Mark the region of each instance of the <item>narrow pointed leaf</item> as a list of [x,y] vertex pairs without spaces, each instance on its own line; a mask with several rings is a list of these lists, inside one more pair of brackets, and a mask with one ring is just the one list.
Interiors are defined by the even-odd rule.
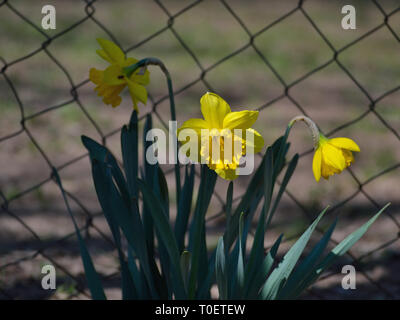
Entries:
[[205,234],[205,216],[214,191],[217,175],[214,171],[210,170],[206,165],[202,165],[202,170],[200,186],[194,215],[190,230],[189,239],[189,250],[192,254],[191,265],[191,272],[189,280],[189,298],[194,298],[195,296],[197,284],[205,280],[206,273],[202,271],[208,267],[208,261]]
[[256,271],[261,263],[264,256],[264,246],[265,224],[265,217],[268,210],[271,197],[271,191],[273,163],[273,158],[272,148],[268,148],[266,153],[265,160],[263,176],[264,174],[264,206],[261,212],[256,231],[253,243],[248,261],[245,268],[245,279],[244,281],[246,285],[245,291],[248,291],[249,289],[248,285],[252,282],[252,278],[256,277]]
[[60,189],[69,214],[73,222],[78,241],[79,246],[82,260],[89,289],[94,300],[106,300],[106,298],[100,277],[95,268],[85,243],[82,237],[79,229],[75,219],[70,208],[65,192],[63,188],[62,183],[57,171],[54,169],[53,174]]
[[269,215],[267,223],[267,227],[268,227],[279,204],[282,196],[284,192],[297,165],[299,156],[297,155],[299,154],[295,154],[289,164],[277,195],[275,199],[274,203]]
[[128,187],[131,198],[137,199],[138,192],[136,184],[136,180],[138,176],[138,122],[137,115],[136,111],[133,111],[131,117],[130,122],[128,126],[124,126],[121,131],[121,146],[124,168],[127,180]]
[[143,199],[151,212],[154,224],[167,251],[171,260],[171,270],[175,294],[177,299],[185,299],[186,297],[182,275],[180,268],[180,256],[177,245],[176,240],[169,224],[169,222],[162,206],[153,193],[142,180],[138,179],[138,184],[143,196]]
[[226,203],[225,210],[227,222],[227,224],[229,224],[229,220],[231,215],[232,206],[233,190],[233,183],[232,180],[229,184],[227,192]]
[[186,291],[187,291],[189,273],[190,269],[190,259],[191,257],[190,252],[185,250],[184,252],[183,250],[180,260],[180,266],[182,271],[182,275]]
[[186,166],[185,171],[185,181],[182,190],[182,195],[179,202],[178,207],[177,215],[174,228],[175,234],[177,241],[179,250],[182,251],[184,247],[184,241],[189,219],[192,202],[194,184],[195,176],[195,170],[194,165]]
[[216,277],[219,293],[219,298],[220,300],[224,300],[228,299],[228,283],[227,278],[228,278],[226,265],[225,263],[226,259],[225,257],[224,242],[222,237],[220,237],[218,242],[216,254],[216,263],[215,267],[216,273]]
[[[107,149],[88,137],[82,137],[82,140],[90,155],[92,166],[92,173],[96,191],[99,201],[106,216],[111,217],[118,225],[122,230],[128,242],[135,251],[138,256],[150,288],[152,294],[154,298],[158,298],[154,283],[153,275],[150,269],[149,258],[145,242],[144,232],[140,216],[135,205],[130,206],[129,194],[125,198],[121,188],[117,189],[113,181],[113,178],[122,185],[124,184],[123,177],[118,167],[115,159]],[[111,224],[111,228],[115,231],[115,227]]]
[[285,285],[282,289],[278,296],[279,299],[287,299],[292,297],[292,293],[296,292],[298,288],[301,288],[303,283],[307,277],[308,274],[310,274],[317,263],[320,259],[325,249],[328,244],[337,222],[337,218],[328,229],[320,240],[314,247],[304,260],[303,260],[291,275]]
[[244,214],[242,213],[240,217],[239,224],[239,235],[238,239],[239,245],[239,252],[237,264],[237,282],[236,297],[241,297],[242,292],[244,284],[244,256],[245,248],[243,248],[242,243],[243,228],[244,220]]
[[284,284],[290,275],[297,262],[309,240],[315,228],[327,209],[325,209],[289,250],[284,257],[282,261],[273,271],[268,278],[261,292],[261,299],[274,300],[277,296],[278,292]]
[[349,235],[343,240],[334,248],[332,250],[313,270],[297,291],[295,296],[297,296],[305,289],[317,280],[320,275],[334,263],[337,258],[344,255],[363,235],[367,232],[370,227],[382,213],[391,203],[388,203],[377,213],[363,225],[355,231]]
[[262,286],[265,282],[275,260],[276,255],[283,236],[282,233],[275,242],[263,260],[262,264],[256,270],[254,275],[246,285],[244,296],[247,299],[256,299],[260,290]]

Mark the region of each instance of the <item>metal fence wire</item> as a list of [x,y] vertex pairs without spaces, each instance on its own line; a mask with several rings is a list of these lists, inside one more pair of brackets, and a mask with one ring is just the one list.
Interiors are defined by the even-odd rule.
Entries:
[[[104,145],[111,136],[118,134],[119,128],[107,133],[103,132],[81,100],[80,93],[83,87],[89,84],[89,80],[85,79],[78,83],[74,82],[68,69],[51,51],[53,41],[64,36],[79,26],[90,22],[94,23],[104,31],[104,35],[119,43],[118,36],[114,34],[101,22],[96,9],[97,1],[84,1],[85,17],[51,36],[15,7],[12,1],[5,0],[0,3],[0,11],[18,17],[23,24],[39,33],[44,39],[33,51],[12,61],[7,61],[1,57],[0,75],[5,81],[19,108],[20,116],[20,128],[16,131],[0,137],[0,145],[24,134],[30,140],[48,166],[48,177],[10,196],[4,190],[5,186],[0,186],[0,218],[6,216],[13,219],[28,233],[35,239],[36,249],[28,254],[6,261],[0,258],[0,297],[4,299],[14,299],[30,297],[14,289],[28,283],[9,285],[7,277],[2,276],[17,267],[38,258],[51,263],[68,279],[74,283],[74,289],[65,298],[89,298],[82,270],[78,272],[53,257],[54,249],[75,236],[75,232],[69,232],[58,239],[47,239],[28,224],[20,214],[12,209],[13,202],[24,197],[49,184],[54,183],[54,187],[65,195],[64,201],[67,206],[72,205],[84,213],[86,222],[79,227],[88,240],[92,231],[96,233],[106,241],[110,242],[106,233],[93,222],[95,218],[102,219],[102,212],[91,212],[83,201],[77,195],[70,192],[55,180],[55,174],[74,166],[79,161],[87,157],[87,154],[82,154],[60,165],[54,165],[46,152],[46,147],[40,144],[27,125],[32,120],[75,102],[98,133]],[[123,49],[127,53],[146,44],[161,35],[168,33],[176,38],[182,47],[191,57],[198,67],[199,75],[197,79],[181,87],[175,89],[175,96],[200,83],[214,91],[207,79],[208,72],[248,49],[252,49],[281,84],[281,93],[257,108],[261,112],[284,99],[290,100],[297,108],[300,113],[307,115],[306,109],[292,93],[292,89],[315,74],[331,65],[336,65],[358,88],[361,93],[369,102],[359,116],[342,124],[326,134],[330,136],[342,129],[352,126],[368,116],[374,116],[386,129],[388,134],[394,136],[396,141],[400,141],[400,131],[389,123],[376,107],[383,99],[399,91],[400,83],[394,83],[395,87],[375,98],[340,60],[342,54],[364,39],[371,36],[379,30],[386,29],[392,36],[393,42],[400,43],[400,36],[391,25],[392,18],[400,12],[400,7],[388,12],[378,0],[370,1],[381,12],[381,18],[374,27],[341,48],[336,48],[306,10],[303,1],[299,1],[286,13],[254,33],[239,16],[227,0],[219,0],[224,9],[240,26],[248,36],[247,41],[238,49],[209,66],[204,67],[194,49],[189,46],[175,28],[175,24],[182,14],[189,12],[203,1],[199,0],[191,2],[174,14],[169,11],[167,1],[153,0],[165,14],[165,26],[141,41]],[[291,82],[287,82],[258,47],[255,41],[260,35],[268,32],[275,25],[282,24],[295,13],[303,15],[307,21],[331,51],[329,60]],[[40,54],[45,54],[59,69],[65,76],[70,85],[69,92],[70,98],[62,103],[44,108],[35,114],[26,115],[26,107],[15,84],[9,75],[9,71],[19,64]],[[400,224],[392,210],[388,210],[384,216],[394,228],[390,239],[373,248],[369,248],[368,252],[359,256],[349,253],[347,261],[355,265],[358,272],[377,293],[374,297],[393,299],[400,297],[398,277],[391,285],[379,281],[379,276],[369,272],[369,264],[374,264],[373,260],[363,264],[366,258],[393,245],[400,238]],[[366,190],[366,186],[372,184],[378,178],[384,175],[391,174],[400,167],[400,163],[397,158],[397,163],[371,176],[366,180],[361,180],[350,167],[349,171],[357,187],[351,195],[333,206],[332,210],[340,209],[361,194],[370,202],[372,208],[380,208],[383,204]],[[308,222],[315,214],[290,192],[286,191],[287,195],[305,216]],[[157,108],[169,96],[164,96],[156,100],[150,93],[149,98],[153,115],[165,124]],[[320,299],[331,297],[327,291],[317,290],[313,287],[306,292],[308,297]],[[211,224],[220,216],[221,211],[209,215],[207,224]],[[338,269],[322,276],[321,281],[338,274]],[[106,275],[102,274],[104,280],[116,279],[118,272]],[[224,196],[216,196],[222,212],[224,204]],[[47,298],[40,292],[39,297]],[[301,157],[311,152],[301,153]]]

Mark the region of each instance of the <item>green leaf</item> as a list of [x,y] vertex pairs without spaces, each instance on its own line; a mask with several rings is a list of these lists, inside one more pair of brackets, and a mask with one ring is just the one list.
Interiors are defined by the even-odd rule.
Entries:
[[181,266],[182,275],[186,291],[187,291],[188,287],[188,283],[190,271],[190,262],[191,256],[190,252],[185,250],[185,251],[182,252],[180,260],[180,268]]
[[[148,251],[149,257],[154,256],[154,229],[152,217],[150,212],[145,203],[143,203],[142,216],[144,229]],[[142,173],[142,178],[146,181],[147,185],[152,188],[155,180],[155,175],[157,170],[157,166],[149,163],[146,159],[146,152],[143,153],[144,173]],[[151,114],[146,114],[146,120],[144,125],[143,134],[143,144],[145,152],[152,144],[152,142],[146,140],[147,134],[152,128],[152,119]]]
[[182,274],[180,268],[180,257],[175,237],[172,231],[164,209],[154,194],[142,180],[138,179],[138,184],[143,196],[143,200],[148,207],[152,216],[156,229],[159,233],[161,239],[169,255],[171,263],[171,270],[175,295],[177,299],[186,299],[186,294]]
[[229,222],[231,214],[232,207],[233,191],[233,181],[230,181],[227,191],[226,202],[225,210],[227,222],[228,225],[229,223]]
[[195,298],[196,284],[205,280],[206,274],[204,271],[208,266],[208,261],[205,234],[205,216],[212,196],[214,191],[217,175],[214,171],[210,170],[206,165],[202,165],[201,179],[197,201],[189,236],[189,250],[192,255],[191,268],[191,272],[189,280],[189,299]]
[[129,192],[125,180],[124,176],[119,166],[117,161],[110,151],[107,148],[88,137],[84,136],[81,136],[82,142],[89,152],[90,157],[92,162],[95,160],[101,163],[107,164],[108,167],[110,167],[113,178],[114,178],[120,192],[127,207],[129,207],[131,202]]
[[334,248],[328,256],[321,265],[321,267],[326,267],[330,262],[333,257],[333,255],[337,256],[341,256],[349,250],[367,231],[369,228],[377,219],[382,213],[390,204],[388,203],[377,213],[374,216],[358,229],[352,233],[348,236]]
[[224,236],[225,245],[228,251],[236,239],[238,232],[238,227],[240,215],[243,211],[246,215],[249,208],[252,200],[259,192],[259,191],[263,186],[263,175],[264,169],[265,155],[263,160],[252,177],[244,195],[242,197],[238,205],[230,217]]
[[84,268],[86,277],[91,294],[94,300],[106,300],[106,299],[99,275],[96,271],[89,253],[83,239],[82,238],[78,229],[76,229],[77,236]]
[[259,193],[255,195],[250,204],[247,214],[245,214],[244,219],[244,226],[242,239],[243,245],[243,247],[247,247],[247,240],[250,229],[251,230],[252,226],[252,222],[255,214],[263,196],[263,192],[260,192],[263,190],[258,190],[260,191]]
[[262,299],[272,300],[276,298],[279,290],[280,290],[290,275],[297,262],[309,240],[313,231],[324,214],[327,209],[326,207],[318,217],[289,250],[284,257],[282,262],[275,268],[268,278],[265,284],[262,289],[261,294]]
[[278,295],[278,299],[287,299],[292,297],[295,292],[301,287],[303,282],[312,271],[315,266],[320,259],[325,249],[328,244],[337,222],[336,218],[327,231],[303,261],[299,265],[290,276],[287,282]]
[[[152,115],[147,113],[143,131],[143,153],[144,173],[142,170],[142,176],[148,187],[154,191],[156,197],[162,204],[162,205],[168,217],[169,215],[169,205],[168,190],[164,175],[158,164],[159,163],[151,164],[146,160],[146,153],[153,143],[153,141],[147,141],[147,136],[152,127]],[[167,285],[170,281],[169,260],[167,251],[161,241],[159,241],[158,251],[159,255],[159,261],[161,265],[162,275],[156,282],[162,299],[172,299],[171,285]],[[148,257],[155,257],[154,243],[155,239],[154,225],[152,216],[147,205],[143,202],[142,218],[148,251]],[[150,261],[155,274],[158,274],[158,267],[153,263],[154,259]],[[158,239],[161,237],[156,232]]]
[[162,196],[159,198],[163,199],[164,206],[165,208],[165,213],[166,211],[168,218],[169,216],[169,194],[167,181],[163,171],[162,170],[158,165],[158,180],[160,196]]
[[[95,187],[96,191],[99,201],[111,230],[114,241],[117,248],[121,269],[122,291],[123,299],[137,299],[137,293],[133,285],[133,281],[130,273],[127,266],[121,246],[121,238],[119,228],[114,216],[111,213],[113,209],[108,206],[112,205],[107,201],[103,201],[104,197],[103,195],[107,194],[109,192],[107,184],[98,184],[99,179],[95,179]],[[111,154],[109,154],[107,150],[101,146],[96,149],[104,153],[104,159],[108,159],[109,162],[111,162],[112,166],[116,166],[116,162],[117,163]],[[92,173],[94,177],[102,173],[96,171],[101,170],[99,165],[93,165],[92,168]],[[124,179],[121,172],[120,177],[120,184],[126,185]],[[89,144],[95,145],[95,142],[89,142]],[[114,172],[118,172],[119,168],[117,167]],[[93,161],[97,161],[94,158]]]
[[210,257],[205,279],[202,283],[199,283],[199,287],[197,297],[198,300],[201,300],[210,299],[210,290],[212,285],[215,281],[215,266],[216,252],[216,248],[212,251],[211,257]]
[[[157,298],[159,297],[154,285],[153,275],[150,269],[150,264],[145,239],[144,232],[140,216],[136,205],[132,205],[128,210],[129,199],[124,201],[119,192],[113,182],[113,177],[117,182],[117,178],[120,174],[115,158],[112,155],[108,150],[91,139],[86,137],[82,137],[82,141],[88,150],[91,159],[92,167],[92,173],[96,191],[99,201],[106,216],[113,217],[123,232],[128,242],[135,251],[143,268],[147,280],[153,297]],[[123,185],[122,176],[120,179],[120,184]]]
[[135,262],[135,258],[134,256],[133,249],[128,244],[127,248],[128,254],[128,268],[132,278],[134,286],[135,286],[138,297],[138,299],[151,299],[151,295],[148,288],[145,276],[140,272]]
[[344,255],[362,236],[366,233],[369,228],[390,204],[388,203],[377,213],[363,225],[355,231],[349,235],[343,240],[325,257],[323,259],[312,271],[307,277],[304,281],[299,289],[297,290],[296,295],[298,295],[305,289],[317,280],[320,275],[334,263],[337,258]]
[[93,262],[88,251],[85,243],[82,237],[79,229],[75,219],[70,208],[62,183],[57,171],[54,169],[53,174],[62,194],[65,203],[69,214],[72,220],[77,236],[82,260],[89,289],[94,300],[107,300],[101,282],[100,278],[94,267]]
[[261,212],[257,226],[256,232],[254,238],[253,245],[251,249],[249,258],[245,268],[245,281],[244,279],[245,286],[244,290],[245,292],[249,290],[249,284],[252,283],[252,279],[256,276],[256,271],[259,266],[262,262],[264,254],[264,245],[265,223],[265,217],[268,210],[271,197],[271,192],[273,160],[273,149],[270,147],[266,150],[265,163],[263,167],[264,171],[263,173],[264,177],[264,206]]
[[226,260],[227,268],[227,273],[229,276],[229,280],[228,291],[227,296],[228,294],[229,299],[236,299],[235,294],[236,296],[236,291],[238,276],[237,278],[238,263],[240,247],[240,243],[239,238],[238,238],[233,249],[230,254],[228,252],[227,255],[227,262]]
[[125,173],[126,175],[129,192],[131,198],[137,199],[138,192],[136,184],[136,180],[138,176],[138,123],[137,114],[135,110],[132,113],[130,121],[128,127],[124,126],[121,131],[121,145],[122,155]]
[[243,297],[247,299],[256,299],[259,293],[260,289],[265,282],[273,264],[280,244],[283,236],[282,233],[275,242],[263,260],[261,266],[258,266],[255,272],[253,278],[252,276],[247,284],[246,282],[246,286]]
[[[103,195],[109,192],[107,184],[98,184],[98,179],[96,179],[95,186],[96,192],[98,196],[100,204],[102,208],[108,224],[109,224],[110,228],[117,250],[120,263],[121,271],[122,291],[122,295],[124,300],[133,299],[137,299],[138,295],[133,283],[133,281],[123,254],[121,242],[121,237],[119,227],[115,217],[111,214],[112,208],[108,207],[112,204],[108,201],[103,201],[104,196]],[[92,168],[94,177],[101,173],[96,172],[96,170],[101,170],[99,165],[94,165]]]
[[275,161],[274,166],[275,164],[274,176],[273,180],[275,181],[282,169],[285,164],[285,157],[289,148],[290,144],[286,142],[288,141],[287,140],[291,127],[287,127],[284,136],[283,136],[276,140],[272,147],[275,152],[274,153],[274,159]]
[[[167,82],[168,91],[170,104],[170,110],[171,120],[174,121],[176,120],[176,115],[174,97],[174,92],[171,78],[170,74],[168,70],[162,61],[156,58],[152,57],[147,57],[131,65],[124,68],[124,72],[128,77],[133,74],[134,71],[142,67],[146,67],[150,65],[155,65],[159,67],[164,74]],[[180,166],[178,161],[175,165],[175,175],[176,187],[177,201],[179,204],[180,195],[181,191],[180,176]],[[177,139],[176,132],[169,132],[172,134],[172,138],[176,144],[176,148],[178,145]],[[170,144],[170,148],[172,147]],[[177,157],[177,149],[176,152]]]
[[[166,190],[166,181],[164,175],[162,171],[156,163],[156,169],[155,171],[153,185],[152,183],[155,198],[158,200],[163,208],[163,212],[165,215],[169,224],[169,208],[168,201],[169,203],[168,194],[168,190]],[[156,228],[156,234],[158,241],[158,245],[159,259],[161,266],[162,271],[163,281],[166,285],[165,287],[167,292],[167,298],[172,300],[172,290],[170,266],[170,261],[169,257],[168,252],[163,242],[163,239],[158,230]]]
[[122,255],[119,257],[121,269],[122,292],[122,296],[123,300],[136,300],[139,298],[139,294],[138,294],[131,274],[127,263],[124,259]]
[[228,278],[225,262],[226,258],[225,257],[224,242],[222,237],[220,237],[218,241],[217,249],[216,254],[215,268],[217,284],[219,292],[219,299],[224,300],[228,299],[228,287],[227,276]]
[[[109,225],[117,248],[121,269],[122,291],[123,299],[137,299],[137,293],[133,284],[133,281],[123,254],[121,246],[121,238],[118,225],[114,216],[109,212],[113,211],[108,207],[109,203],[104,201],[100,201],[104,198],[100,195],[107,194],[109,191],[106,184],[95,184],[97,194],[107,221]],[[104,160],[111,165],[111,170],[119,188],[125,196],[125,202],[128,203],[130,202],[128,194],[128,191],[124,177],[115,159],[109,151],[104,147],[96,144],[98,143],[88,138],[84,138],[86,145],[91,146],[91,149],[95,148],[100,155],[102,155]],[[93,166],[92,170],[97,171],[100,166]],[[93,176],[98,174],[93,172]],[[94,158],[93,161],[97,161]],[[100,192],[99,190],[103,188]]]
[[[266,152],[262,160],[262,161],[253,176],[242,198],[233,214],[231,216],[228,227],[224,235],[225,247],[229,250],[236,239],[238,231],[238,225],[240,215],[243,211],[246,215],[245,220],[245,224],[248,224],[247,219],[251,219],[253,217],[247,214],[254,198],[258,197],[264,186],[263,182],[265,161],[267,154]],[[279,174],[283,167],[285,162],[285,156],[290,145],[286,142],[288,131],[285,135],[277,139],[270,148],[273,152],[273,157],[274,161],[273,166],[273,184],[271,184],[271,195],[273,190],[273,186],[276,178]]]
[[274,202],[273,206],[269,214],[269,215],[267,222],[266,227],[267,229],[269,225],[278,206],[280,202],[282,196],[295,169],[297,165],[299,156],[297,155],[299,154],[295,154],[289,164],[287,170],[286,169],[285,175],[279,190]]
[[195,169],[194,165],[190,165],[185,167],[185,181],[182,190],[182,195],[179,202],[178,207],[174,230],[178,245],[178,248],[180,252],[184,249],[184,241],[189,219],[192,202],[194,184],[195,176]]
[[240,217],[239,224],[239,235],[238,239],[239,245],[239,252],[237,264],[237,282],[236,280],[237,286],[236,292],[236,297],[241,297],[242,292],[244,285],[244,255],[243,251],[245,251],[245,248],[243,248],[242,243],[243,230],[244,218],[244,214],[242,213]]
[[[263,209],[264,213],[263,214],[265,218],[268,214],[270,208],[273,189],[275,181],[274,180],[273,176],[274,166],[273,149],[269,148],[268,148],[266,152],[266,157],[264,169],[264,205]],[[263,220],[259,222],[265,223],[265,221]]]
[[[132,212],[126,207],[112,181],[111,175],[105,171],[105,175],[93,176],[99,182],[95,182],[95,185],[103,184],[108,185],[109,191],[108,193],[101,196],[102,201],[109,201],[108,208],[111,208],[110,215],[114,216],[119,226],[122,230],[128,242],[134,250],[137,255],[142,266],[151,291],[154,298],[158,297],[154,284],[154,275],[150,270],[150,264],[149,262],[150,258],[148,255],[143,227],[139,213],[136,211],[136,207],[132,205]],[[92,166],[96,166],[95,162]]]

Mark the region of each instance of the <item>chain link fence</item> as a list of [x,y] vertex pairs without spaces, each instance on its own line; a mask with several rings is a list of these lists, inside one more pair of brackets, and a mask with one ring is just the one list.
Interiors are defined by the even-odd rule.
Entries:
[[[75,103],[88,124],[97,135],[97,139],[108,145],[113,138],[118,136],[120,126],[106,132],[82,98],[88,88],[92,89],[87,78],[76,81],[62,59],[52,52],[53,42],[62,39],[79,27],[94,23],[101,31],[101,37],[108,37],[121,46],[126,53],[131,53],[166,34],[175,38],[181,47],[190,57],[198,69],[198,77],[175,87],[176,97],[200,85],[211,91],[219,92],[208,79],[210,72],[249,50],[259,58],[259,67],[271,73],[280,86],[279,92],[257,107],[261,115],[284,101],[289,101],[299,113],[313,117],[304,103],[297,98],[295,89],[324,70],[334,66],[355,86],[365,101],[361,111],[354,117],[335,125],[326,135],[331,136],[346,129],[352,128],[367,117],[373,117],[384,129],[384,134],[397,144],[391,147],[399,149],[400,135],[398,122],[382,114],[379,107],[382,101],[399,93],[400,81],[391,83],[391,88],[378,95],[372,92],[340,58],[351,49],[356,50],[359,43],[379,32],[385,31],[395,46],[400,45],[399,28],[391,22],[400,16],[400,6],[388,9],[379,0],[374,0],[369,3],[380,15],[375,26],[344,45],[337,46],[309,13],[306,1],[290,1],[285,6],[286,12],[254,32],[237,11],[231,1],[223,0],[217,1],[222,14],[229,15],[232,22],[241,28],[246,39],[239,48],[208,64],[204,63],[191,42],[182,37],[176,25],[182,15],[190,16],[205,1],[181,2],[178,10],[171,10],[169,1],[154,0],[154,4],[163,12],[165,25],[155,32],[128,46],[123,46],[119,40],[119,35],[103,24],[101,10],[97,8],[103,1],[74,1],[75,10],[85,12],[82,18],[50,35],[37,24],[12,1],[1,1],[0,14],[13,15],[19,22],[41,37],[34,50],[13,60],[7,60],[0,55],[0,77],[3,81],[1,91],[10,93],[19,111],[18,128],[0,136],[0,149],[2,154],[9,152],[8,157],[12,159],[13,153],[1,147],[22,136],[29,140],[35,153],[46,165],[47,177],[10,192],[7,179],[0,180],[0,219],[12,220],[17,229],[27,234],[27,240],[22,241],[19,246],[7,245],[13,243],[13,235],[2,244],[0,260],[0,297],[5,299],[51,297],[40,288],[40,271],[27,268],[37,277],[27,274],[25,279],[9,280],[18,272],[21,265],[28,265],[33,261],[43,261],[53,264],[62,275],[61,283],[74,283],[70,289],[65,288],[66,298],[89,298],[81,267],[72,267],[62,259],[56,258],[57,250],[76,238],[72,227],[59,238],[49,238],[40,232],[41,228],[32,227],[22,211],[13,209],[13,203],[37,193],[46,199],[46,192],[62,194],[65,207],[59,207],[56,214],[65,215],[69,206],[74,214],[80,218],[80,229],[86,237],[92,252],[112,251],[113,245],[103,224],[101,211],[92,209],[93,205],[81,199],[80,194],[69,191],[68,183],[64,183],[64,173],[78,168],[88,161],[86,153],[81,153],[57,165],[48,154],[49,144],[43,145],[30,128],[31,122]],[[304,21],[328,48],[330,58],[290,82],[270,58],[259,46],[257,40],[278,25],[284,24],[294,15],[301,15]],[[32,113],[22,98],[18,78],[10,72],[19,65],[40,55],[45,55],[47,63],[55,64],[69,84],[68,88],[63,89],[69,96],[65,101],[52,105],[41,106],[40,110]],[[365,285],[372,289],[374,298],[400,298],[400,277],[381,282],[382,275],[370,269],[371,265],[377,265],[383,261],[370,258],[396,246],[400,236],[399,208],[398,199],[393,199],[393,205],[385,213],[385,240],[359,254],[350,253],[345,260],[356,266],[358,273],[362,275]],[[400,166],[400,159],[395,155],[393,163],[362,179],[352,167],[348,170],[353,188],[344,198],[334,202],[330,212],[338,212],[355,201],[361,195],[363,199],[363,213],[371,214],[385,204],[369,190],[368,186],[397,173],[397,185],[390,186],[398,191],[398,174]],[[307,222],[311,221],[317,212],[304,198],[300,199],[289,185],[285,198],[303,215]],[[165,93],[157,97],[150,91],[148,109],[166,130],[168,118],[161,107],[168,97]],[[224,196],[222,192],[215,194],[214,212],[208,213],[207,224],[210,230],[223,218]],[[321,299],[351,297],[340,291],[318,287],[318,283],[306,293],[306,297]],[[105,280],[111,287],[118,274],[115,268],[111,272],[107,261],[107,271],[99,270]],[[318,282],[326,282],[339,273],[336,268],[321,278]],[[97,246],[91,242],[94,234],[102,240]],[[35,284],[39,289],[28,292],[24,288]],[[7,172],[8,164],[2,162],[2,176]],[[55,179],[55,173],[59,174],[64,185],[58,184]],[[301,157],[311,156],[312,150],[302,151]],[[294,232],[285,242],[295,239],[299,232]],[[123,2],[124,6],[135,6],[134,2]],[[18,75],[22,77],[30,71],[24,69]],[[90,171],[86,169],[84,175],[90,179]],[[102,262],[94,258],[96,267]],[[184,107],[177,103],[178,112]],[[213,51],[213,42],[207,50]],[[47,220],[39,222],[45,227]],[[18,255],[11,254],[13,250],[18,251]],[[205,91],[197,92],[198,98]],[[263,3],[267,11],[269,3]],[[12,111],[4,109],[1,114]],[[76,248],[71,250],[79,255]],[[394,254],[399,254],[398,246]],[[282,42],[286,35],[281,34]],[[366,52],[357,52],[360,56]],[[28,160],[25,166],[31,166]],[[250,1],[245,6],[252,6]],[[8,46],[3,41],[1,46]],[[322,5],[314,2],[314,6]]]

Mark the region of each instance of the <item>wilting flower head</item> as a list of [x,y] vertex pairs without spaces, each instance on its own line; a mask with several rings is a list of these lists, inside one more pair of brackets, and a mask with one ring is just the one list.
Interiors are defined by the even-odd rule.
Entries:
[[289,128],[291,128],[295,122],[300,121],[305,122],[311,132],[313,139],[315,152],[312,165],[314,176],[318,183],[321,177],[321,176],[328,180],[330,176],[341,173],[346,168],[350,166],[354,159],[352,151],[359,152],[360,150],[359,146],[351,139],[342,137],[329,139],[319,132],[317,125],[308,117],[301,115],[293,118],[289,123]]
[[[257,119],[258,115],[258,111],[250,111],[246,110],[237,112],[232,112],[229,106],[221,97],[216,94],[207,92],[200,100],[202,114],[205,119],[190,119],[184,122],[182,126],[178,129],[178,135],[184,129],[193,129],[196,133],[197,137],[197,141],[184,141],[183,144],[196,142],[197,150],[196,154],[188,154],[189,158],[195,161],[205,163],[221,177],[227,180],[232,180],[238,177],[236,171],[238,167],[240,158],[250,150],[255,153],[259,152],[262,148],[264,144],[264,139],[257,131],[251,128]],[[254,139],[249,139],[250,136],[254,136]]]
[[140,68],[133,73],[128,77],[122,69],[138,62],[138,60],[133,58],[126,58],[122,50],[114,43],[108,40],[99,38],[97,40],[102,49],[96,51],[99,56],[111,64],[104,70],[99,70],[91,67],[89,77],[92,82],[97,85],[95,89],[98,93],[98,95],[103,97],[103,102],[108,105],[112,105],[112,107],[117,107],[121,102],[120,92],[127,86],[128,86],[134,109],[138,111],[137,105],[139,101],[146,105],[147,99],[147,91],[145,87],[143,87],[149,83],[149,71],[146,69]]
[[313,160],[313,170],[316,181],[318,182],[321,176],[326,179],[336,173],[337,174],[341,172],[350,165],[354,161],[354,157],[351,151],[359,152],[360,150],[359,146],[351,139],[342,137],[329,139],[321,134],[319,136],[318,148],[316,148]]

